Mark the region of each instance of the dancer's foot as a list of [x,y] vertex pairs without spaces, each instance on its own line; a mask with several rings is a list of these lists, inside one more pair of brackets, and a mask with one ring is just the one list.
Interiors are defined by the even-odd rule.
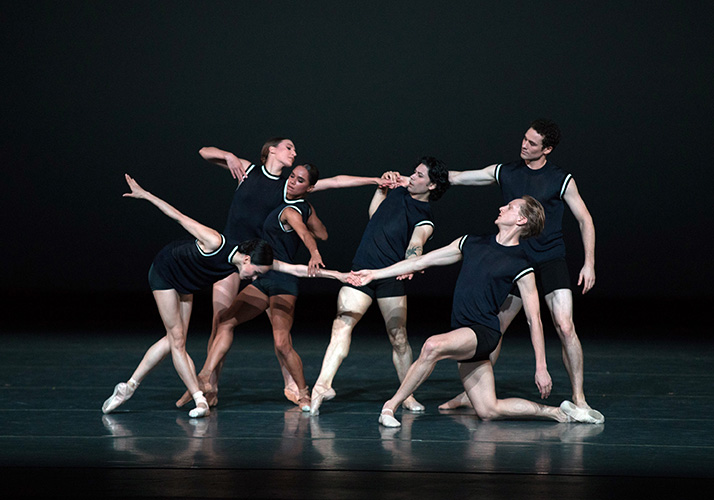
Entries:
[[305,386],[305,388],[299,391],[299,398],[297,403],[300,408],[302,412],[309,412],[311,409],[311,399],[308,386]]
[[379,418],[379,422],[381,426],[392,428],[400,427],[401,423],[395,418],[393,410],[389,409],[382,409]]
[[103,403],[102,410],[104,414],[108,414],[132,397],[133,394],[136,389],[137,385],[130,381],[126,383],[123,382],[116,385],[112,395]]
[[193,397],[196,403],[196,407],[189,412],[189,418],[201,418],[210,415],[210,408],[205,396],[199,390]]
[[560,408],[563,413],[567,416],[569,422],[574,422],[594,424],[600,424],[604,423],[604,416],[599,411],[588,408],[582,408],[578,407],[573,403],[566,400],[561,403]]
[[403,408],[411,412],[425,412],[425,407],[415,399],[413,395],[410,395],[402,404]]
[[315,415],[319,414],[319,409],[323,401],[327,401],[332,399],[336,396],[336,392],[333,388],[329,388],[321,385],[316,384],[313,389],[312,393],[310,409],[310,414]]
[[287,387],[287,385],[284,389],[284,394],[287,399],[293,403],[297,405],[299,405],[300,394],[296,387]]
[[465,392],[461,393],[452,399],[438,406],[438,409],[443,410],[448,410],[460,408],[462,407],[471,408],[473,407],[471,402]]

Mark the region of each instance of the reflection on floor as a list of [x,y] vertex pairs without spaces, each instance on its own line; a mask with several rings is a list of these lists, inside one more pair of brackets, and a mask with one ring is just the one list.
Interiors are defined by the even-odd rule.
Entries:
[[[460,495],[489,498],[616,498],[652,487],[681,497],[683,480],[695,486],[709,484],[714,478],[714,355],[711,339],[669,343],[664,336],[646,340],[628,331],[592,334],[582,327],[580,333],[586,355],[586,390],[590,404],[606,415],[606,425],[559,424],[547,421],[481,422],[469,410],[439,411],[436,406],[460,391],[455,362],[442,362],[416,395],[428,410],[421,415],[399,411],[401,429],[381,428],[376,421],[382,404],[398,387],[388,342],[379,325],[367,323],[357,328],[350,353],[335,378],[336,399],[325,403],[318,417],[303,413],[283,397],[282,380],[264,322],[238,330],[222,376],[219,403],[210,418],[194,420],[172,404],[185,390],[168,359],[147,378],[130,401],[108,416],[99,410],[117,382],[126,380],[157,333],[126,328],[98,332],[76,331],[8,332],[2,333],[0,465],[12,478],[3,488],[27,496],[55,496],[59,490],[71,496],[182,498],[394,498]],[[525,332],[508,333],[496,371],[498,395],[536,399],[532,351]],[[310,384],[316,379],[330,332],[304,322],[293,333]],[[562,365],[558,341],[553,334],[547,338],[549,367],[554,383],[551,405],[569,398],[569,381]],[[208,333],[197,326],[189,338],[189,350],[199,367],[203,360]],[[437,331],[429,325],[414,325],[409,334],[416,356],[426,336]]]

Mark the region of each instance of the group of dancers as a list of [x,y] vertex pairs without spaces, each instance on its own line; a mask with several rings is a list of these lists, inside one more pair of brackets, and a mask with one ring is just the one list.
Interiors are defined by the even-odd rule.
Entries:
[[[349,351],[352,331],[376,298],[392,346],[394,363],[401,386],[380,412],[379,424],[398,428],[397,409],[422,413],[425,408],[413,395],[441,359],[456,359],[465,391],[439,407],[446,410],[469,405],[482,420],[536,418],[561,422],[604,423],[604,415],[588,406],[583,389],[583,352],[573,324],[573,303],[562,232],[562,219],[566,204],[579,223],[586,258],[577,280],[584,294],[594,286],[594,224],[571,176],[547,159],[560,140],[560,128],[550,120],[533,121],[523,137],[519,161],[460,172],[450,171],[434,157],[421,157],[409,178],[391,170],[378,177],[340,175],[320,180],[317,167],[308,163],[291,168],[298,153],[291,139],[273,138],[264,144],[259,165],[213,147],[200,149],[201,157],[227,169],[238,183],[223,233],[207,228],[141,187],[132,177],[125,175],[130,191],[123,196],[147,200],[189,232],[194,239],[171,243],[159,252],[149,270],[149,283],[167,334],[150,347],[128,381],[119,383],[101,409],[108,414],[130,399],[147,374],[170,353],[175,368],[188,390],[175,404],[180,407],[193,400],[196,406],[188,412],[191,418],[206,417],[218,402],[218,380],[237,326],[267,311],[273,332],[275,352],[284,378],[284,396],[303,410],[316,416],[324,402],[337,396],[332,381]],[[549,396],[553,385],[547,369],[538,291],[543,294],[562,344],[562,357],[572,385],[572,399],[554,407],[518,398],[497,399],[492,366],[499,356],[503,334],[522,307],[529,325],[536,363],[535,381],[542,399]],[[315,191],[370,185],[377,187],[369,206],[369,220],[348,273],[325,269],[316,240],[327,240],[327,230],[305,195]],[[317,380],[310,394],[300,357],[292,346],[291,332],[300,278],[333,278],[342,282],[330,339]],[[424,254],[424,246],[434,232],[431,203],[437,201],[451,185],[480,186],[496,183],[501,187],[505,204],[498,211],[496,235],[465,235],[444,247]],[[430,267],[451,265],[461,260],[462,265],[455,287],[450,332],[428,337],[414,363],[406,331],[406,280]],[[212,286],[213,316],[205,363],[198,374],[185,346],[194,292]],[[307,266],[294,262],[302,244],[311,255]],[[252,281],[240,290],[240,280]]]

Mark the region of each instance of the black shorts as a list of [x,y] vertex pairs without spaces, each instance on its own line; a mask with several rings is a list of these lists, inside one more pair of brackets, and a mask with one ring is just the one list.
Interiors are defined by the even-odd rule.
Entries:
[[364,286],[356,286],[346,283],[344,285],[361,291],[369,296],[372,300],[382,298],[406,296],[406,287],[403,280],[398,280],[395,278],[386,278],[384,279],[375,280]]
[[170,290],[176,288],[167,282],[159,273],[152,264],[149,270],[148,277],[149,284],[152,291],[159,290]]
[[263,293],[269,297],[277,295],[288,295],[297,296],[299,287],[297,277],[292,275],[271,270],[253,280],[251,284]]
[[475,353],[471,358],[463,360],[456,360],[461,363],[488,360],[490,355],[497,347],[501,337],[501,333],[483,325],[475,324],[467,327],[475,333],[477,340],[477,348]]
[[[569,272],[565,258],[558,258],[538,264],[534,264],[535,273],[537,288],[542,295],[547,295],[555,290],[564,289],[571,289]],[[516,283],[511,290],[511,294],[520,297],[520,294]]]

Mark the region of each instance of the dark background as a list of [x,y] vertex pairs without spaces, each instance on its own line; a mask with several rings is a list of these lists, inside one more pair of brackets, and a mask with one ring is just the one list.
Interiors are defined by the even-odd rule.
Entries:
[[[122,198],[125,171],[134,176],[143,186],[205,224],[222,230],[235,183],[227,172],[200,159],[198,149],[211,144],[257,162],[262,143],[270,136],[287,136],[296,143],[299,162],[316,162],[324,177],[339,174],[378,175],[387,169],[409,174],[417,157],[426,154],[438,156],[452,169],[469,169],[517,159],[521,138],[532,118],[549,117],[561,124],[563,140],[550,159],[572,173],[596,222],[597,286],[584,298],[576,297],[576,317],[617,322],[667,319],[675,325],[695,322],[712,300],[710,150],[713,138],[711,82],[714,66],[711,38],[712,8],[708,2],[437,2],[414,0],[403,2],[5,2],[0,12],[2,27],[2,233],[0,282],[6,326],[66,321],[73,325],[92,316],[107,325],[154,310],[146,281],[148,266],[161,246],[186,234],[148,203]],[[347,270],[364,228],[372,187],[317,193],[310,198],[331,234],[321,249],[327,267]],[[491,232],[501,198],[496,186],[484,188],[453,188],[435,206],[437,229],[428,250],[443,246],[466,232]],[[430,271],[414,280],[409,294],[415,301],[448,301],[458,267]],[[337,282],[302,280],[302,314],[334,306]],[[571,270],[574,280],[582,263],[582,246],[573,216],[566,212],[565,225]],[[203,294],[195,307],[205,307],[209,299]],[[415,307],[409,318],[429,313]]]

